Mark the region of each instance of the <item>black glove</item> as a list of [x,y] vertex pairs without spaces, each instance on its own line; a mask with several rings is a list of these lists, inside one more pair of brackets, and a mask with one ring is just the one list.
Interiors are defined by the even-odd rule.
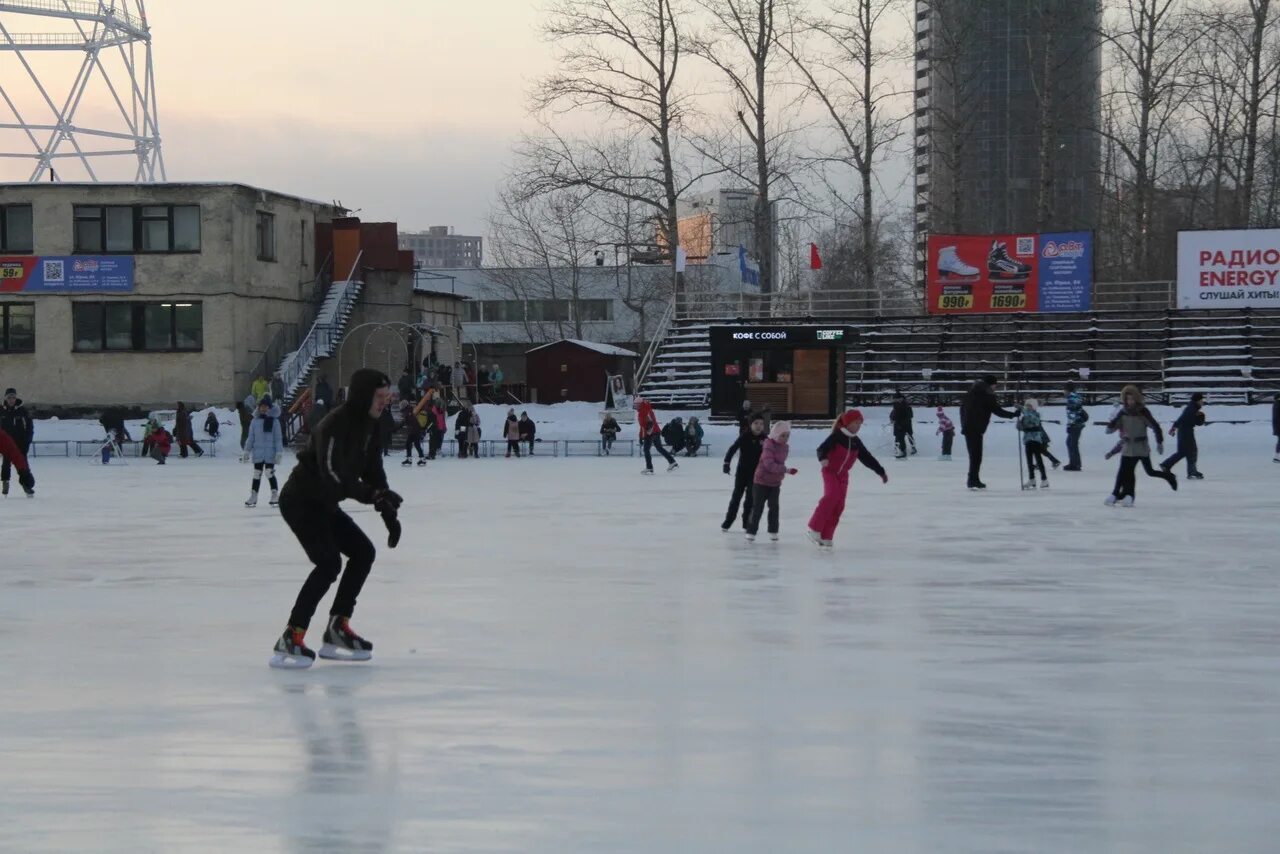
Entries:
[[723,466],[723,472],[727,475],[731,473],[731,468],[730,463],[725,462]]
[[389,511],[394,514],[399,508],[403,502],[402,497],[397,493],[389,489],[385,489],[375,494],[374,507],[379,512],[384,514]]
[[381,512],[381,516],[388,531],[388,546],[392,549],[396,548],[401,537],[402,531],[402,527],[395,512],[387,510]]

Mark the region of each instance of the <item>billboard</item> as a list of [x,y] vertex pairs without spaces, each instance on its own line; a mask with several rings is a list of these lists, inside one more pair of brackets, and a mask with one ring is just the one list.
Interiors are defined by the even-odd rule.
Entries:
[[932,314],[1010,312],[1081,312],[1091,310],[1093,267],[1092,233],[1088,232],[1006,235],[930,235],[927,248],[926,296],[928,312]]
[[43,256],[0,256],[0,293],[23,293],[27,294],[52,293],[130,293],[134,286],[134,258],[130,256],[95,256],[80,255],[63,257]]
[[1280,229],[1251,229],[1245,230],[1186,231],[1178,233],[1177,267],[1177,306],[1182,309],[1263,308],[1280,308]]

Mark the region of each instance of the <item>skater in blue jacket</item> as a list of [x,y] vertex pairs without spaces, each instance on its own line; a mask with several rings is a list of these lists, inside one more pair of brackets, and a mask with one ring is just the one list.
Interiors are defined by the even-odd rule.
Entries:
[[1082,396],[1076,392],[1075,383],[1068,382],[1066,386],[1066,407],[1068,463],[1062,470],[1067,471],[1082,471],[1082,462],[1079,445],[1081,434],[1088,421],[1088,412],[1084,409]]
[[1159,464],[1163,471],[1169,471],[1180,461],[1185,459],[1187,464],[1187,478],[1199,480],[1204,478],[1198,467],[1198,447],[1195,435],[1195,428],[1205,424],[1204,403],[1204,393],[1197,392],[1192,394],[1190,401],[1171,428],[1170,435],[1176,438],[1176,452]]
[[281,409],[274,404],[269,395],[264,395],[258,405],[257,410],[250,425],[243,452],[243,460],[252,461],[254,470],[250,495],[244,506],[251,508],[256,507],[260,486],[264,471],[267,475],[271,493],[269,502],[271,506],[278,506],[278,484],[274,468],[280,461],[284,449],[283,430],[280,420]]

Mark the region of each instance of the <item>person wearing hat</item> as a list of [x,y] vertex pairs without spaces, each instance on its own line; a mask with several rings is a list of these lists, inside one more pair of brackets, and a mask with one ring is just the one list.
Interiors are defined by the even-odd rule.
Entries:
[[820,445],[817,451],[823,482],[823,495],[811,517],[808,527],[808,537],[821,548],[832,548],[835,531],[845,508],[851,468],[859,461],[878,475],[886,485],[888,480],[886,471],[857,436],[864,421],[860,410],[853,409],[845,412],[836,419],[831,433]]
[[[6,388],[3,403],[0,403],[0,430],[7,434],[24,459],[23,466],[26,467],[26,459],[34,436],[34,424],[22,401],[17,397],[16,388]],[[9,493],[12,468],[16,467],[6,455],[0,466],[0,491],[4,496]]]
[[674,457],[662,445],[662,430],[653,407],[645,398],[638,396],[633,400],[633,406],[636,411],[639,434],[646,466],[642,474],[653,475],[652,450],[656,448],[659,453],[668,463],[668,472],[675,471],[679,467]]
[[1196,426],[1204,426],[1206,417],[1203,411],[1205,395],[1200,392],[1195,392],[1181,414],[1170,429],[1170,435],[1176,438],[1176,449],[1174,454],[1160,463],[1160,468],[1168,473],[1180,461],[1185,459],[1187,464],[1187,478],[1198,480],[1204,479],[1198,468],[1198,447],[1195,435]]
[[274,404],[270,395],[264,395],[260,401],[250,426],[243,452],[244,461],[252,461],[254,470],[251,486],[251,493],[244,506],[251,508],[256,507],[261,481],[265,470],[271,491],[269,504],[277,507],[279,496],[278,484],[274,469],[279,463],[284,450],[283,431],[280,421],[281,409]]
[[1062,468],[1066,471],[1077,472],[1082,470],[1082,462],[1079,445],[1081,434],[1084,428],[1088,423],[1088,412],[1084,409],[1082,396],[1077,392],[1074,382],[1067,382],[1066,387],[1066,408],[1068,464]]
[[965,438],[969,459],[967,485],[969,489],[986,489],[980,478],[980,473],[983,457],[984,435],[994,414],[1012,421],[1018,417],[1018,413],[1006,410],[1000,406],[995,390],[999,383],[997,376],[988,374],[981,379],[966,393],[961,406],[961,431]]
[[296,598],[286,627],[276,643],[270,666],[284,668],[304,668],[313,665],[316,655],[303,641],[316,608],[334,582],[341,578],[326,627],[320,657],[357,662],[370,659],[373,645],[350,629],[349,620],[376,556],[375,548],[360,527],[339,506],[346,498],[374,506],[388,529],[388,546],[395,549],[402,531],[397,515],[403,498],[390,489],[384,469],[378,422],[391,397],[391,380],[379,370],[361,368],[351,376],[347,399],[313,429],[280,495],[280,513],[314,566]]
[[[35,481],[30,471],[26,456],[7,432],[0,431],[0,458],[7,473],[11,467],[18,469],[18,480],[28,498],[33,498]],[[8,481],[4,482],[6,495],[7,493]]]

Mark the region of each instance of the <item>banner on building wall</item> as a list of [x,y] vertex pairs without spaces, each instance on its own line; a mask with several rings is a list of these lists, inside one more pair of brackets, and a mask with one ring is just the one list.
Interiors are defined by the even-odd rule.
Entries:
[[1093,248],[1091,232],[1006,235],[930,235],[927,248],[928,267],[926,277],[927,311],[932,314],[1011,312],[1081,312],[1090,310],[1093,279]]
[[1184,309],[1265,308],[1280,308],[1280,229],[1251,229],[1245,230],[1186,231],[1178,233],[1177,269],[1177,306]]
[[0,256],[0,293],[131,293],[134,287],[134,258],[130,256],[90,256],[79,255],[62,257],[46,256]]

